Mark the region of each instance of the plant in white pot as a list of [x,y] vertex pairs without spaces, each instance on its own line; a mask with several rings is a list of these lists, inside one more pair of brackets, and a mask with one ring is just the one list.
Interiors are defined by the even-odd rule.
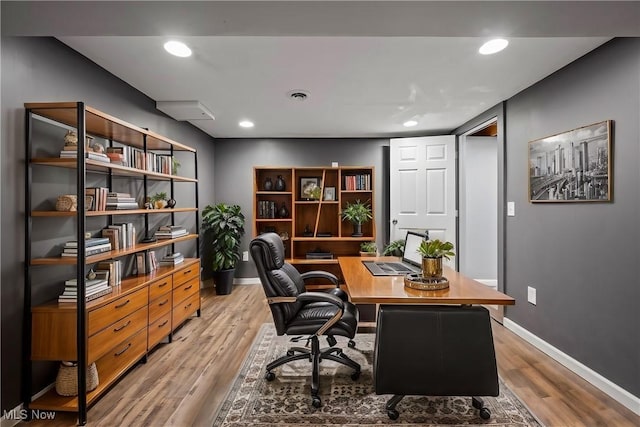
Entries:
[[231,292],[236,265],[240,259],[240,241],[245,232],[244,228],[245,218],[239,205],[229,205],[222,203],[214,205],[207,205],[202,212],[203,228],[206,232],[205,236],[212,241],[206,244],[212,252],[212,267],[217,295],[226,295]]
[[362,229],[362,224],[367,222],[372,219],[372,210],[369,202],[362,202],[357,200],[353,203],[346,202],[345,206],[342,210],[341,215],[343,219],[352,222],[354,229],[353,237],[359,237],[363,236]]
[[442,278],[442,273],[443,269],[442,264],[442,259],[445,258],[448,260],[456,254],[452,250],[454,246],[452,243],[447,241],[443,242],[438,239],[422,241],[417,251],[422,255],[422,274],[424,278],[436,280]]

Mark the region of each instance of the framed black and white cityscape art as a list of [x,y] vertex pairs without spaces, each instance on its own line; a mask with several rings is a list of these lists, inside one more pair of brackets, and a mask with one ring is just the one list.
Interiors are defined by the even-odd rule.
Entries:
[[529,197],[531,202],[606,202],[612,200],[612,120],[607,120],[529,142]]

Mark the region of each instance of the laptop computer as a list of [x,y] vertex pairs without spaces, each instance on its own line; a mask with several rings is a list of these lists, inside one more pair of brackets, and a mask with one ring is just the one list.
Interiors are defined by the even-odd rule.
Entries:
[[405,248],[401,262],[377,261],[362,261],[373,276],[384,276],[403,275],[420,272],[422,264],[422,257],[418,252],[418,248],[421,242],[427,238],[426,234],[408,231],[405,238]]

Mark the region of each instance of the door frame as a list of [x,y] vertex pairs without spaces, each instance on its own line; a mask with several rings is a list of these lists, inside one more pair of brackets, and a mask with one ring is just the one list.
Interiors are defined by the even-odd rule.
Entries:
[[[508,294],[508,285],[505,281],[505,261],[504,257],[506,252],[506,183],[506,146],[505,142],[506,128],[506,123],[505,119],[506,111],[506,102],[502,102],[450,132],[456,136],[456,147],[458,147],[460,142],[460,136],[470,133],[493,119],[497,120],[497,155],[498,171],[497,182],[498,188],[497,201],[498,205],[497,248],[497,291]],[[460,202],[460,192],[458,187],[456,190],[457,197],[456,206],[459,210]],[[504,310],[509,310],[506,306]],[[457,234],[459,237],[459,228]],[[457,226],[459,227],[459,220]]]

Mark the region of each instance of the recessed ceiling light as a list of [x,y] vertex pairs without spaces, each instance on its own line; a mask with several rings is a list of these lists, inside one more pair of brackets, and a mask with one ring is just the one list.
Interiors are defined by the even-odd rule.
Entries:
[[403,126],[408,127],[412,127],[417,125],[418,123],[417,121],[413,120],[409,120],[405,122],[404,121]]
[[505,39],[497,38],[498,39],[493,39],[483,44],[479,49],[479,53],[485,55],[493,54],[498,52],[504,49],[508,46],[509,42]]
[[239,126],[245,128],[250,128],[254,127],[254,123],[248,120],[244,120],[239,122]]
[[180,57],[187,57],[191,56],[192,52],[190,48],[185,44],[181,42],[177,41],[169,41],[164,44],[165,50],[171,54]]

